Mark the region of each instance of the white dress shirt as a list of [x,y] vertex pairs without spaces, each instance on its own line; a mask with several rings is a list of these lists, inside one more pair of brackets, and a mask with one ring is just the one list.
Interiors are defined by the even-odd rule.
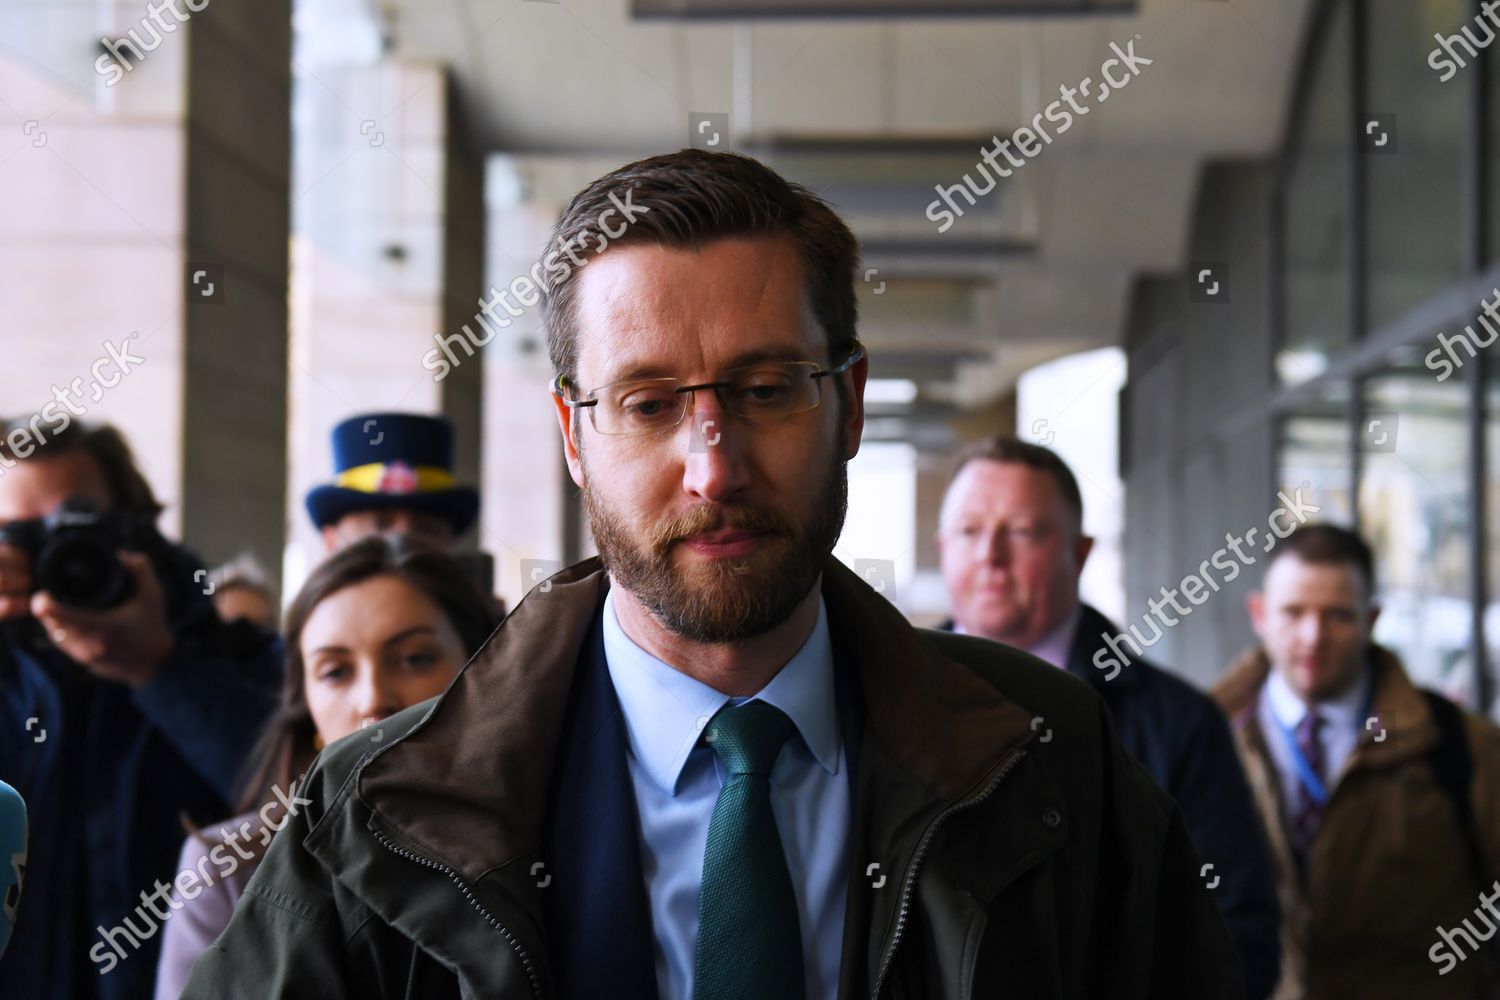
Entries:
[[[1298,800],[1300,780],[1291,749],[1281,726],[1294,733],[1309,709],[1286,681],[1279,670],[1273,668],[1265,685],[1258,709],[1260,725],[1273,763],[1278,773],[1285,805],[1290,811]],[[1368,670],[1363,670],[1358,681],[1335,699],[1317,703],[1316,707],[1325,721],[1320,732],[1325,768],[1324,786],[1330,797],[1345,766],[1366,727],[1364,715],[1370,684]]]
[[[1081,605],[1075,605],[1073,611],[1063,622],[1043,636],[1034,644],[1025,648],[1025,651],[1057,667],[1066,668],[1067,660],[1081,615]],[[954,631],[959,634],[969,634],[960,623],[954,622]]]
[[692,1000],[701,875],[710,820],[725,775],[715,753],[699,739],[708,721],[723,705],[761,699],[785,712],[797,728],[777,759],[770,777],[772,806],[798,905],[807,1000],[835,1000],[838,986],[848,871],[850,790],[835,697],[832,651],[825,609],[820,598],[817,622],[807,640],[766,687],[750,698],[730,698],[650,655],[628,637],[618,623],[611,589],[603,610],[604,646],[609,673],[623,712],[629,742],[628,763],[639,815],[642,859],[656,946],[657,983],[661,1000]]

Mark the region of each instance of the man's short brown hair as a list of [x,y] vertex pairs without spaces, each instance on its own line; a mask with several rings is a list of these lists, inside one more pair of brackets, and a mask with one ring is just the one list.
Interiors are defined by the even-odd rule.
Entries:
[[1267,563],[1268,567],[1283,556],[1294,555],[1304,562],[1315,564],[1336,564],[1353,566],[1359,573],[1366,586],[1366,596],[1373,596],[1375,591],[1375,571],[1373,553],[1369,546],[1355,531],[1334,524],[1318,523],[1301,525],[1284,538],[1278,541]]
[[1065,462],[1056,453],[1045,447],[1027,442],[1008,435],[998,435],[972,442],[961,450],[950,479],[950,484],[967,465],[977,460],[1023,465],[1049,474],[1054,480],[1065,503],[1074,516],[1078,530],[1082,530],[1083,508],[1081,493],[1075,477]]
[[[753,158],[733,153],[685,149],[629,163],[595,180],[573,198],[557,222],[543,255],[553,255],[576,240],[582,246],[584,263],[611,247],[642,243],[694,250],[717,239],[783,234],[791,237],[798,247],[811,308],[827,339],[830,363],[837,364],[854,348],[857,315],[855,280],[859,265],[857,243],[850,229],[825,201],[803,186],[789,182]],[[543,281],[540,296],[550,361],[569,384],[577,381],[576,269],[558,282]],[[618,237],[601,235],[599,218],[627,196],[643,210]]]
[[[115,509],[145,515],[154,519],[164,509],[139,468],[131,448],[122,434],[111,425],[78,422],[66,414],[54,420],[32,419],[0,420],[0,463],[9,464],[59,456],[77,450],[86,451],[100,468]],[[13,448],[8,438],[21,428],[26,428],[30,445],[22,443]]]

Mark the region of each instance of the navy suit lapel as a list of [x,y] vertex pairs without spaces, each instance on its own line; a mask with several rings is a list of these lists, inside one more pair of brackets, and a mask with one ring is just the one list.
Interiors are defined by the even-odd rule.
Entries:
[[860,688],[857,665],[849,651],[849,644],[839,641],[837,635],[831,634],[835,677],[835,699],[843,746],[851,803],[851,817],[857,815],[854,809],[860,751],[864,728],[864,715],[863,694]]
[[637,1000],[654,1000],[658,997],[651,916],[641,864],[638,814],[627,762],[628,744],[623,715],[609,677],[603,642],[602,607],[582,648],[567,720],[560,740],[543,855],[552,881],[544,895],[550,958],[560,998],[567,1000],[606,996]]
[[1106,635],[1120,634],[1106,617],[1090,605],[1085,603],[1080,605],[1081,612],[1071,644],[1065,668],[1071,673],[1090,683],[1109,703],[1123,689],[1136,687],[1140,681],[1140,671],[1129,669],[1133,658],[1123,655],[1118,658],[1122,667],[1112,676],[1096,664],[1095,657],[1102,652],[1108,658],[1115,659],[1105,640]]

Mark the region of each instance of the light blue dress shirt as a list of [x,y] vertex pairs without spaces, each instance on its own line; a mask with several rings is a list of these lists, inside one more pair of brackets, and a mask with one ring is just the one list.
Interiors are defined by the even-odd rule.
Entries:
[[619,626],[611,590],[603,608],[604,646],[609,673],[623,712],[629,742],[628,763],[639,814],[643,867],[654,930],[658,989],[662,1000],[692,1000],[700,884],[709,824],[725,776],[714,752],[699,740],[703,727],[725,703],[761,700],[783,710],[797,727],[771,770],[771,803],[796,895],[803,948],[807,1000],[835,1000],[838,986],[848,871],[850,789],[836,705],[832,653],[825,608],[820,599],[817,623],[804,644],[765,688],[751,698],[730,698],[652,656],[630,639]]
[[[1258,708],[1259,723],[1272,761],[1278,773],[1284,802],[1289,815],[1296,808],[1300,780],[1290,747],[1277,722],[1294,732],[1308,711],[1308,706],[1293,690],[1280,671],[1273,667],[1266,682]],[[1362,671],[1357,681],[1336,698],[1318,703],[1316,707],[1326,721],[1319,734],[1325,765],[1324,786],[1330,797],[1338,783],[1349,759],[1367,728],[1364,712],[1370,689],[1369,670]]]

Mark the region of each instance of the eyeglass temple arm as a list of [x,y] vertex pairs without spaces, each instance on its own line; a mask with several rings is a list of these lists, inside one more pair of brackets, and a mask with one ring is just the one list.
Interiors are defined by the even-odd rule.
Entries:
[[848,357],[838,365],[826,370],[813,373],[813,378],[837,375],[844,373],[865,356],[865,347],[856,339],[854,349]]
[[557,375],[550,385],[551,392],[555,395],[569,408],[577,408],[595,406],[599,403],[597,399],[583,400],[570,400],[565,393],[565,378],[561,375]]

